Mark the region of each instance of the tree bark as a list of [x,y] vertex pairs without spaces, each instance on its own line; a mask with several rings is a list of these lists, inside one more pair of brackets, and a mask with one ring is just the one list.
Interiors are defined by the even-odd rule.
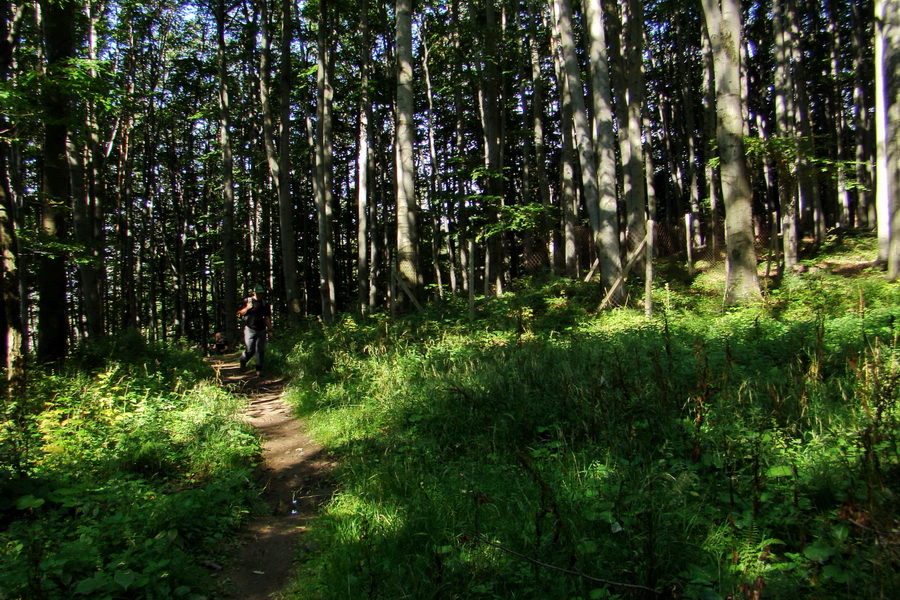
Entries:
[[[482,72],[479,81],[479,104],[483,138],[485,175],[483,185],[491,206],[497,208],[490,211],[497,216],[500,209],[505,203],[503,175],[504,166],[501,129],[502,117],[502,102],[500,60],[496,31],[497,25],[494,4],[494,0],[483,0],[484,10],[483,41],[481,66]],[[486,240],[484,271],[484,292],[486,297],[492,294],[491,285],[495,295],[502,295],[505,276],[503,266],[505,261],[503,245],[500,241],[504,235],[503,231],[498,235],[492,236]]]
[[720,169],[726,216],[726,285],[724,302],[726,306],[748,303],[762,298],[758,278],[752,216],[752,198],[747,171],[743,137],[744,127],[742,110],[740,57],[741,13],[739,0],[720,0],[703,0],[703,8],[707,30],[714,57],[716,96],[717,134],[721,164]]
[[643,77],[643,4],[637,0],[629,0],[618,6],[621,11],[620,52],[621,63],[624,67],[620,72],[619,91],[619,142],[622,165],[625,231],[627,252],[629,256],[645,237],[647,216],[645,174],[642,139],[642,114],[644,98]]
[[875,48],[876,128],[876,203],[878,211],[878,258],[887,264],[889,280],[894,281],[900,276],[900,48],[900,3],[896,0],[875,0]]
[[[599,188],[598,211],[599,228],[597,232],[602,290],[608,290],[620,276],[622,270],[617,209],[616,180],[615,135],[613,123],[613,102],[609,71],[605,25],[601,0],[585,0],[587,23],[594,118],[594,137],[598,166],[598,184]],[[610,302],[619,303],[623,292],[610,297]]]
[[546,166],[547,156],[544,128],[545,113],[544,102],[544,86],[537,37],[538,26],[541,21],[535,5],[535,0],[528,0],[528,12],[529,16],[528,33],[528,48],[531,68],[532,102],[531,118],[532,122],[533,142],[535,169],[541,201],[545,211],[540,227],[541,234],[545,239],[546,249],[551,272],[555,274],[556,230],[548,216],[553,201]]
[[227,48],[225,38],[225,28],[226,10],[224,0],[218,0],[216,6],[219,101],[220,120],[219,127],[219,138],[222,156],[223,222],[221,235],[223,253],[225,329],[226,337],[231,340],[238,339],[237,321],[235,317],[237,310],[237,270],[234,231],[235,198],[234,193],[234,164],[230,133],[231,126],[227,68],[226,62]]
[[[102,222],[99,190],[102,186],[98,169],[99,145],[98,126],[95,119],[96,107],[94,102],[88,102],[86,124],[89,136],[85,145],[81,147],[72,139],[68,139],[68,152],[73,184],[73,233],[83,255],[77,265],[82,287],[83,307],[87,337],[91,340],[96,340],[104,334],[104,310],[101,285],[103,279]],[[96,7],[89,3],[84,8],[88,21],[88,46],[89,58],[97,60],[96,26],[97,18]],[[90,77],[96,77],[95,69],[90,69]]]
[[792,47],[794,43],[792,22],[793,14],[784,4],[783,0],[773,0],[772,8],[775,43],[775,77],[774,94],[777,135],[783,142],[782,147],[789,152],[792,148],[796,153],[778,157],[778,183],[784,256],[784,266],[786,270],[792,269],[799,263],[799,252],[798,165],[796,149],[799,144],[795,119],[795,100],[792,61]]
[[[0,292],[5,330],[5,364],[7,371],[7,397],[11,399],[21,398],[26,386],[25,340],[21,310],[18,238],[12,191],[9,186],[8,170],[9,144],[5,136],[0,136]],[[6,10],[0,10],[0,84],[5,84],[9,81],[14,48],[18,41],[20,24],[24,12],[20,9],[8,15]],[[0,111],[0,130],[5,132],[10,125],[4,111]]]
[[41,230],[48,248],[39,261],[38,282],[39,295],[37,359],[42,362],[58,361],[65,357],[68,343],[66,255],[53,245],[64,243],[68,227],[62,207],[70,205],[71,193],[69,182],[67,147],[70,94],[65,69],[69,60],[74,58],[75,42],[73,25],[75,18],[75,4],[68,0],[60,2],[45,0],[41,3],[47,55],[47,77],[43,97],[45,111],[43,156],[44,164],[41,186]]
[[415,137],[413,75],[412,22],[412,0],[396,0],[396,26],[395,33],[398,65],[397,84],[397,128],[396,141],[397,147],[396,192],[397,263],[400,277],[417,298],[421,292],[422,280],[419,270],[418,236],[416,218],[415,173],[414,141]]
[[562,137],[562,149],[560,155],[560,181],[561,225],[563,240],[564,274],[568,277],[573,278],[578,276],[578,263],[576,231],[577,221],[577,189],[575,176],[577,155],[572,128],[572,103],[569,99],[569,89],[559,35],[553,34],[551,45],[560,93],[561,102],[560,106]]
[[370,125],[372,118],[372,110],[369,91],[369,75],[371,68],[370,32],[367,6],[363,6],[361,21],[362,37],[360,70],[361,74],[360,91],[358,145],[356,163],[357,197],[357,279],[358,309],[361,315],[366,315],[373,310],[374,306],[370,305],[369,286],[371,276],[369,248],[370,172]]
[[291,39],[291,0],[282,0],[282,30],[281,47],[282,65],[280,76],[281,129],[276,149],[274,114],[270,101],[271,61],[271,43],[268,4],[268,0],[260,0],[260,43],[259,82],[264,144],[269,170],[278,201],[278,207],[282,272],[284,279],[285,296],[288,315],[292,323],[298,324],[301,314],[300,290],[297,271],[297,256],[292,197],[291,191],[289,137],[290,127]]
[[323,0],[320,4],[320,18],[318,39],[317,116],[316,142],[317,206],[319,241],[319,257],[320,291],[323,322],[330,325],[336,316],[336,302],[333,229],[333,194],[332,190],[333,178],[333,142],[332,119],[333,90],[331,80],[331,51],[327,33],[330,27],[328,15],[328,3]]

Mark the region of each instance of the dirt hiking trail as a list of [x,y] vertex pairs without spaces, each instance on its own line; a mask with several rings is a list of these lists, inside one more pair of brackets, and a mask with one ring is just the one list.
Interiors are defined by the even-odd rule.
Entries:
[[263,498],[270,508],[269,513],[252,518],[239,535],[239,543],[233,551],[231,560],[218,575],[222,597],[234,600],[277,600],[282,598],[281,592],[291,579],[297,554],[300,548],[313,553],[316,549],[311,541],[304,544],[303,535],[320,506],[331,498],[334,491],[328,476],[333,463],[320,446],[306,434],[304,424],[292,416],[290,407],[283,399],[285,380],[265,375],[257,375],[250,365],[242,373],[236,354],[212,358],[211,363],[224,387],[248,400],[243,417],[262,435],[262,462],[257,468],[257,478],[263,490]]

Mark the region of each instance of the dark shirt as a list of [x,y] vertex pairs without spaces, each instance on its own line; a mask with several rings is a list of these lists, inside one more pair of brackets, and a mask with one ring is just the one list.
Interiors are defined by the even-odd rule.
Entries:
[[251,305],[250,309],[243,315],[244,325],[250,328],[258,331],[262,331],[266,329],[266,318],[271,316],[271,310],[269,305],[263,300],[255,299],[251,298],[247,298],[245,302]]

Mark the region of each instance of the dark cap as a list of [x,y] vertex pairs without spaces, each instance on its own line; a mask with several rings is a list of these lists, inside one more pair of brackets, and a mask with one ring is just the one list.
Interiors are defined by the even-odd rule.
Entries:
[[263,293],[265,292],[265,288],[264,287],[260,285],[256,285],[253,289],[254,292],[257,293]]

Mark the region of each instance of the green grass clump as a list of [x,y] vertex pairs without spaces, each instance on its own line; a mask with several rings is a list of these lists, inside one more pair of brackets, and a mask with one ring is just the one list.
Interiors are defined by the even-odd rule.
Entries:
[[149,345],[132,336],[116,342],[118,363],[102,359],[112,349],[95,347],[81,351],[78,362],[63,371],[34,374],[28,397],[9,407],[0,434],[0,598],[205,598],[214,585],[201,562],[212,559],[257,500],[250,473],[258,452],[258,443],[248,426],[238,418],[239,401],[210,382],[211,370],[194,354],[171,346]]
[[769,294],[764,305],[725,311],[704,300],[692,311],[691,287],[668,289],[670,303],[649,320],[631,308],[595,314],[583,286],[547,286],[540,295],[521,290],[482,306],[475,322],[444,307],[441,319],[348,320],[333,329],[308,330],[284,360],[298,374],[289,394],[319,440],[339,457],[338,492],[312,529],[317,551],[303,553],[294,598],[589,598],[666,596],[720,598],[758,595],[831,598],[890,597],[900,589],[896,494],[900,491],[896,322],[900,312],[896,287],[882,281],[853,279],[853,293],[826,273],[815,273],[822,283],[809,295],[800,288]]

